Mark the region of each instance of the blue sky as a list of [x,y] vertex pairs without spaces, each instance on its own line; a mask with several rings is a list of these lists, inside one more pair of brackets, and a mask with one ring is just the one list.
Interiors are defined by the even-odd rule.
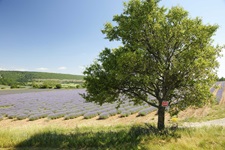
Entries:
[[[120,46],[118,42],[109,42],[101,32],[106,22],[111,22],[113,15],[122,13],[124,0],[40,0],[0,0],[0,70],[40,71],[76,74],[82,74],[84,67],[90,65],[102,50],[106,47],[112,48]],[[200,16],[206,24],[218,24],[220,27],[214,37],[214,44],[225,44],[225,21],[224,17],[225,13],[225,0],[161,0],[160,5],[162,6],[169,7],[178,5],[189,11],[190,16],[193,17]],[[219,76],[225,76],[225,57],[219,59],[220,65],[218,73]],[[225,54],[224,49],[223,54]]]

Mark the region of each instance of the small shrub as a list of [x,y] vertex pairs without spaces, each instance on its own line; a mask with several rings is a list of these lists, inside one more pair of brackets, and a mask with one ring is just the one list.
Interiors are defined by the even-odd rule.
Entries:
[[132,114],[131,113],[130,111],[129,111],[123,111],[125,112],[121,112],[121,117],[127,117]]
[[42,113],[38,114],[32,115],[28,118],[30,120],[28,121],[32,121],[36,120],[47,117],[48,115],[48,113]]
[[56,89],[61,89],[62,87],[62,85],[60,84],[56,84],[56,88],[55,86]]
[[39,118],[44,118],[48,116],[48,113],[40,113],[39,116]]
[[76,86],[77,89],[81,87],[80,86],[78,83]]
[[89,119],[97,116],[99,114],[96,112],[89,112],[85,114],[84,115],[84,119]]
[[99,119],[106,119],[110,117],[110,114],[107,112],[103,112],[105,113],[101,113],[99,116]]
[[51,89],[52,88],[58,88],[56,86],[60,87],[61,88],[62,87],[60,83],[58,81],[52,80],[45,80],[40,87],[41,88],[46,89],[47,88]]
[[112,116],[116,115],[117,114],[117,110],[115,109],[110,111],[109,110],[109,114]]
[[19,120],[22,120],[27,118],[28,116],[24,114],[20,115],[19,114],[16,118]]
[[123,108],[119,108],[117,111],[120,115],[121,113],[127,111]]
[[10,119],[12,119],[16,118],[16,115],[15,114],[9,114],[6,116]]
[[40,86],[41,89],[45,89],[48,88],[48,85],[44,84]]
[[11,85],[10,87],[11,89],[18,88],[20,87],[17,85]]
[[75,113],[69,114],[65,116],[64,115],[64,120],[73,119],[83,115],[83,112],[79,112]]
[[63,117],[65,115],[62,113],[56,113],[48,115],[48,119],[57,119]]
[[153,107],[149,107],[149,108],[144,109],[140,111],[139,111],[138,115],[141,116],[145,116],[150,113],[156,110],[157,109]]
[[141,110],[141,107],[135,107],[137,108],[133,108],[129,110],[131,113],[132,114],[136,113]]
[[32,83],[32,87],[35,88],[40,88],[40,85],[36,83]]
[[32,121],[40,119],[39,115],[33,115],[28,118],[30,122],[31,121]]

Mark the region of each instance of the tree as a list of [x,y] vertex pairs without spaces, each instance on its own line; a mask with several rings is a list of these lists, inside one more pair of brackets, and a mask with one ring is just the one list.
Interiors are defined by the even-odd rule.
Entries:
[[[108,102],[116,102],[122,103],[125,97],[137,104],[146,103],[158,109],[158,129],[161,130],[165,128],[164,119],[165,121],[165,107],[161,106],[163,101],[169,101],[170,112],[175,113],[191,105],[200,106],[208,102],[211,96],[209,89],[216,78],[216,69],[218,66],[217,57],[220,56],[221,46],[213,46],[212,41],[212,37],[217,29],[218,25],[204,25],[200,18],[196,18],[192,19],[188,17],[188,12],[180,7],[173,7],[170,9],[158,6],[159,0],[132,0],[124,4],[124,13],[113,16],[114,26],[110,23],[106,23],[105,27],[102,31],[106,36],[109,41],[121,41],[123,46],[113,49],[106,48],[99,54],[99,58],[84,71],[84,77],[87,93],[82,95],[87,101],[94,102],[101,104]],[[150,95],[154,97],[154,99],[150,99]]]
[[223,77],[219,78],[218,77],[218,81],[225,81],[225,78]]

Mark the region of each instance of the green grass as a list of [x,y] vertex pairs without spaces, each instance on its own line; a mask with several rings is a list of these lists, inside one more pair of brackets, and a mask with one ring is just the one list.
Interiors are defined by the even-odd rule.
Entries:
[[177,134],[182,136],[180,138],[168,140],[164,140],[159,137],[145,141],[145,148],[149,149],[166,150],[193,150],[214,150],[212,149],[219,150],[224,150],[225,144],[225,128],[223,127],[217,127],[214,126],[210,127],[194,128],[190,128],[178,129]]
[[0,85],[0,90],[9,89],[10,89],[10,86],[4,85]]
[[171,149],[175,150],[186,149],[200,149],[204,150],[213,149],[220,150],[224,149],[225,145],[225,127],[207,127],[195,129],[191,128],[179,129],[176,132],[172,130],[167,129],[162,132],[158,131],[154,126],[146,125],[133,125],[131,126],[124,126],[102,127],[84,127],[80,128],[68,129],[60,127],[55,127],[51,126],[47,127],[34,126],[26,127],[0,128],[0,148],[21,149],[80,149],[86,150],[87,149],[121,149],[119,150],[128,149],[153,149],[166,150]]
[[225,118],[225,112],[224,114],[225,110],[225,106],[223,105],[215,105],[213,106],[212,107],[210,113],[204,118],[207,120],[212,120],[216,119]]

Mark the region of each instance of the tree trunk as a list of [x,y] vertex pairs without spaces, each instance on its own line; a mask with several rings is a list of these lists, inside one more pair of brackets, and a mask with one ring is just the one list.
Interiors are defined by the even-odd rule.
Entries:
[[163,130],[165,127],[165,122],[164,124],[165,120],[165,107],[159,106],[158,111],[158,126],[157,126],[159,130]]

